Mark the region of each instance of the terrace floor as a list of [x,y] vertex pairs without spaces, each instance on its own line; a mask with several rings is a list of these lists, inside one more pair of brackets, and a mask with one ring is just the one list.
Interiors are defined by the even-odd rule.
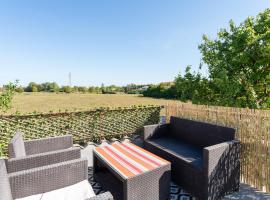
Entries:
[[[246,184],[242,183],[240,186],[240,191],[227,196],[222,199],[224,200],[270,200],[270,194],[265,193],[258,190]],[[105,192],[102,187],[93,177],[93,162],[92,160],[93,150],[96,146],[93,144],[88,144],[82,151],[82,156],[88,159],[89,171],[89,181],[93,188],[96,194],[99,194]],[[186,192],[180,187],[172,182],[171,184],[170,195],[170,200],[196,200],[196,199]],[[137,145],[141,146],[141,141],[137,139],[137,140],[132,141]]]

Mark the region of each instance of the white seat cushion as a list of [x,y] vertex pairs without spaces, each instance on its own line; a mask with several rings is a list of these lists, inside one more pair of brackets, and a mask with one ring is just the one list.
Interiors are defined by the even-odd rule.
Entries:
[[15,200],[84,200],[95,196],[95,194],[91,186],[87,180],[85,180],[83,181],[78,183],[67,187],[52,191],[43,194],[39,194],[31,196],[18,199]]

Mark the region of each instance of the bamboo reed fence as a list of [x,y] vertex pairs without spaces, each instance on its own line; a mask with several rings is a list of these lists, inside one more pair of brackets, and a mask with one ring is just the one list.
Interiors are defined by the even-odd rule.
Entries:
[[165,106],[166,120],[169,120],[169,116],[177,116],[189,119],[194,119],[235,128],[237,137],[241,142],[242,146],[241,155],[241,181],[266,192],[270,192],[270,111],[238,108],[224,107],[200,105],[196,105],[189,103],[170,103]]

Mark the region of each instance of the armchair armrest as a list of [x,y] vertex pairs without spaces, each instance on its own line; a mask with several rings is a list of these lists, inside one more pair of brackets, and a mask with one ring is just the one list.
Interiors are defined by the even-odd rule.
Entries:
[[88,179],[87,170],[87,159],[79,159],[75,160],[59,163],[52,165],[22,171],[9,174],[9,180],[13,197],[14,199],[43,193],[69,186]]
[[150,125],[144,126],[143,140],[146,140],[152,137],[156,137],[156,138],[161,136],[168,132],[169,130],[169,124],[157,124],[153,125]]
[[113,200],[113,197],[111,193],[110,192],[107,192],[100,194],[94,197],[92,197],[89,199],[87,200]]
[[20,158],[16,158],[8,159],[6,162],[7,169],[8,173],[11,173],[30,169],[58,163],[67,161],[72,160],[78,159],[81,157],[81,153],[80,148],[76,147],[72,148],[44,153],[32,155]]
[[218,170],[227,170],[226,173],[229,176],[232,170],[236,168],[236,167],[240,167],[240,151],[241,145],[239,140],[233,140],[231,141],[222,143],[204,148],[203,151],[203,166],[205,174],[209,177],[213,177],[215,174],[219,173]]

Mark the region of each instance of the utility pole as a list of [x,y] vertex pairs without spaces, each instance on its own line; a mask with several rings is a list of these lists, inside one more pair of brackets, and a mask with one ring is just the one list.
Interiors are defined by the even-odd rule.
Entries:
[[71,76],[71,72],[69,72],[69,86],[72,87]]

